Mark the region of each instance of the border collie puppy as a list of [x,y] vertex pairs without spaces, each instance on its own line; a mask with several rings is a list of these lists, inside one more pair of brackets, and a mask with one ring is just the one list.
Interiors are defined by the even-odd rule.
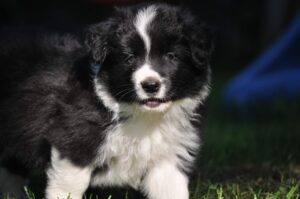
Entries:
[[45,168],[47,176],[47,184],[45,193],[47,199],[66,198],[70,193],[72,199],[81,199],[88,186],[130,186],[143,192],[150,199],[189,199],[188,174],[191,170],[200,145],[199,131],[200,115],[199,110],[208,95],[210,76],[209,62],[211,50],[211,44],[207,29],[201,22],[197,21],[189,11],[177,7],[164,4],[152,4],[135,6],[117,9],[114,16],[103,22],[93,25],[88,29],[84,44],[69,36],[55,36],[39,37],[32,35],[23,41],[21,35],[8,37],[0,44],[0,91],[2,95],[0,102],[0,151],[3,162],[13,158],[29,169]]

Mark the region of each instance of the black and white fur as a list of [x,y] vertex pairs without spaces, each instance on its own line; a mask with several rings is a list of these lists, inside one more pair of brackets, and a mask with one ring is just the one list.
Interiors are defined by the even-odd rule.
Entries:
[[187,10],[163,4],[151,4],[117,9],[114,17],[88,28],[84,45],[71,36],[61,36],[37,37],[31,34],[31,39],[22,40],[20,35],[1,42],[0,53],[1,118],[0,147],[2,159],[16,158],[27,168],[44,168],[48,178],[45,194],[47,199],[65,198],[70,194],[73,199],[81,199],[88,186],[130,186],[143,192],[150,199],[189,199],[188,184],[188,174],[191,170],[201,142],[199,137],[200,109],[209,93],[210,70],[209,65],[211,44],[207,29],[190,14]]

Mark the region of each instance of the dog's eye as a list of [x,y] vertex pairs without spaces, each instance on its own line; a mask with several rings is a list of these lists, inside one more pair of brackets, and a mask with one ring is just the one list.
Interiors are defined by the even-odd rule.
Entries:
[[178,57],[177,56],[174,52],[168,52],[166,55],[166,57],[170,60],[174,60]]
[[129,64],[133,64],[135,60],[135,57],[133,55],[129,55],[126,59],[126,63]]

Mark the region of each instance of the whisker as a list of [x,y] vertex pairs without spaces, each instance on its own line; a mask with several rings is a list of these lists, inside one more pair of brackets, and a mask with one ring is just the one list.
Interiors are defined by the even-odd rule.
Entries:
[[120,91],[116,94],[115,95],[116,97],[126,92],[132,90],[128,88],[129,89],[125,89]]
[[120,96],[120,100],[121,99],[126,96],[126,95],[134,92],[136,90],[134,89],[130,89],[132,90],[127,90],[129,91],[125,93]]

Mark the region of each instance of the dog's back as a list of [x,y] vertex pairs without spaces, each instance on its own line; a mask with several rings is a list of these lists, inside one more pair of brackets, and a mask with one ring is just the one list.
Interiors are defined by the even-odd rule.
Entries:
[[30,29],[11,28],[0,31],[0,90],[1,96],[0,100],[6,99],[15,93],[15,89],[29,77],[33,76],[41,70],[54,70],[54,67],[57,67],[56,63],[70,55],[81,47],[78,41],[70,36],[46,35],[41,31]]
[[[5,151],[5,156],[13,156],[21,159],[28,159],[28,157],[45,157],[38,154],[40,152],[27,150],[30,148],[34,149],[39,145],[44,148],[45,144],[38,132],[32,132],[30,136],[37,136],[33,139],[24,137],[26,129],[34,129],[34,121],[43,122],[45,128],[50,121],[47,121],[48,112],[46,111],[47,107],[51,105],[51,101],[60,95],[58,92],[63,92],[68,77],[67,73],[72,69],[71,58],[81,47],[77,40],[67,36],[51,35],[46,36],[39,31],[22,29],[7,29],[1,31],[0,36],[0,110],[0,124],[1,128],[0,137],[0,155]],[[37,160],[33,160],[25,163],[32,163],[37,165],[44,164],[45,159]],[[19,158],[25,156],[27,158]]]

